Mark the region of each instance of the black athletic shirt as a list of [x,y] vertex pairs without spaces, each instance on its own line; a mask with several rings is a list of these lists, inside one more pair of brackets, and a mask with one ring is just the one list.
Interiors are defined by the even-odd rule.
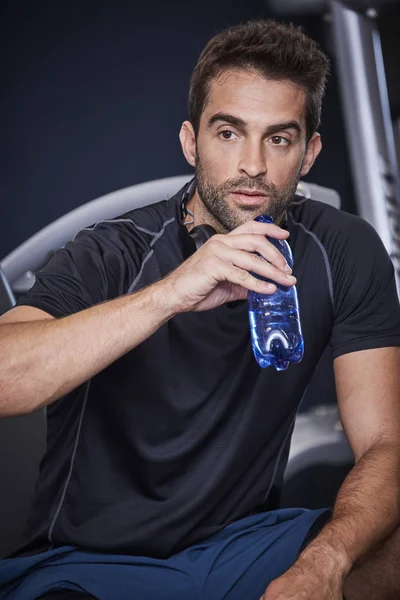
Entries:
[[[35,544],[70,544],[92,550],[158,557],[166,557],[213,534],[227,524],[252,513],[275,508],[275,491],[281,487],[296,412],[318,361],[328,344],[334,357],[363,349],[400,345],[400,312],[392,264],[376,231],[364,220],[319,202],[296,196],[286,215],[294,261],[305,349],[303,361],[282,372],[259,367],[252,353],[246,301],[222,306],[205,312],[178,314],[141,344],[93,378],[47,408],[48,442],[37,485],[36,496],[28,527],[28,538]],[[18,304],[34,306],[60,318],[147,286],[169,273],[184,260],[180,235],[182,228],[182,190],[172,198],[96,224],[81,231],[73,241],[65,245],[37,275],[35,286]]]

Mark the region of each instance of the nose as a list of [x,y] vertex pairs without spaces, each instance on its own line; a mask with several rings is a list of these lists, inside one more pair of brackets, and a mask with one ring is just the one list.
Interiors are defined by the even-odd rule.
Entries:
[[257,141],[248,140],[245,145],[244,143],[238,167],[241,173],[253,178],[261,175],[265,175],[267,171],[265,154],[263,144],[261,144]]

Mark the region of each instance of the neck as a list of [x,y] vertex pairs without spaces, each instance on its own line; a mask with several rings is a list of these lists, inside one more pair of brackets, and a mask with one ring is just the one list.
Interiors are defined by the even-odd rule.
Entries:
[[218,220],[210,213],[201,200],[196,187],[195,192],[186,204],[186,208],[193,213],[193,223],[191,223],[186,226],[189,231],[196,226],[206,224],[212,226],[217,233],[228,233],[228,230],[224,228]]

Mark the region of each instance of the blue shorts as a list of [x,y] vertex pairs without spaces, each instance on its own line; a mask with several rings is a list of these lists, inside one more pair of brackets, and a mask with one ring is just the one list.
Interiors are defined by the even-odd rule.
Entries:
[[296,508],[277,510],[250,516],[230,524],[213,536],[166,559],[159,559],[83,551],[71,546],[65,546],[30,556],[5,559],[0,562],[0,600],[34,600],[44,594],[55,590],[66,589],[89,593],[102,600],[197,600],[258,600],[270,582],[285,572],[295,561],[309,531],[318,517],[329,515],[329,509],[309,510]]

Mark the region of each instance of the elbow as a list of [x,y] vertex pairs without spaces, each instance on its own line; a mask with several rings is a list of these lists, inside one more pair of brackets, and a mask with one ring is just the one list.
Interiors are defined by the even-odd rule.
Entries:
[[20,402],[9,395],[0,392],[0,419],[19,416],[33,412],[34,409],[25,405],[24,403]]
[[4,418],[20,416],[34,412],[37,409],[45,404],[42,402],[37,402],[34,398],[30,398],[29,395],[22,390],[18,391],[13,383],[7,379],[7,377],[0,373],[0,418]]

